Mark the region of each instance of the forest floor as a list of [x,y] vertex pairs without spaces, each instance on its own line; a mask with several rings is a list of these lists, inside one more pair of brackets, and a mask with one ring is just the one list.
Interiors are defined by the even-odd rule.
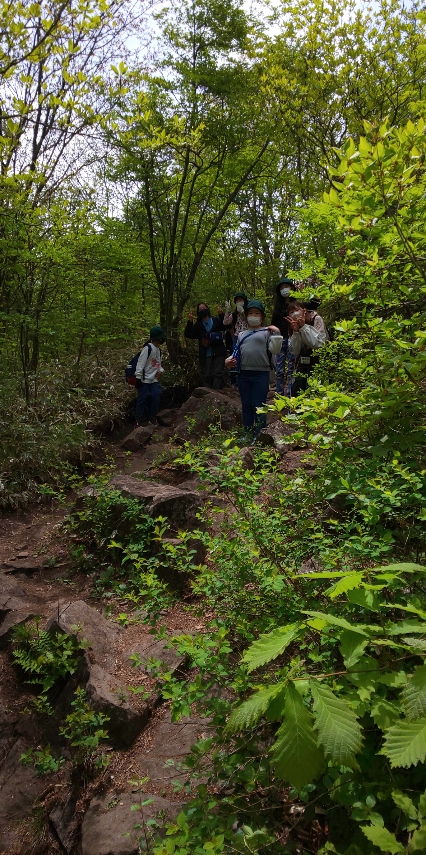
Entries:
[[[66,818],[70,781],[70,763],[66,762],[61,771],[47,779],[36,776],[34,769],[20,765],[17,761],[21,753],[40,746],[44,737],[28,705],[33,695],[17,676],[8,648],[0,650],[0,714],[6,725],[0,744],[0,855],[21,855],[25,853],[60,852],[103,855],[102,840],[118,834],[117,852],[127,855],[137,851],[132,833],[134,818],[127,805],[125,817],[120,819],[123,798],[136,799],[135,781],[149,780],[149,794],[160,800],[157,807],[168,810],[173,802],[181,803],[183,788],[187,799],[190,788],[180,764],[196,740],[209,734],[209,722],[194,715],[175,723],[171,721],[170,706],[158,697],[147,723],[130,746],[113,751],[110,764],[96,781],[84,789],[78,802],[74,805],[72,823]],[[123,611],[131,614],[131,607],[111,597],[106,610],[105,602],[94,594],[92,578],[78,569],[72,555],[72,540],[64,530],[63,523],[75,503],[76,493],[69,492],[61,503],[55,500],[24,512],[3,515],[0,521],[0,571],[16,582],[31,606],[31,613],[40,616],[42,624],[69,604],[83,602],[107,618],[118,630],[112,646],[113,663],[107,669],[120,684],[146,690],[144,694],[134,694],[127,702],[134,712],[143,713],[144,697],[155,692],[155,680],[148,670],[136,669],[129,663],[129,650],[147,649],[147,624],[123,620]],[[174,470],[156,462],[170,447],[170,437],[131,453],[124,451],[120,444],[133,429],[125,425],[103,444],[100,459],[107,460],[113,474],[138,475],[144,479],[175,485],[179,479]],[[202,632],[204,628],[203,619],[191,613],[184,602],[180,601],[162,613],[161,621],[167,635]],[[106,807],[95,801],[100,792],[106,799],[111,821],[105,825],[104,833],[92,840],[88,832],[82,849],[80,828],[76,834],[76,822],[81,823],[89,805],[92,812],[90,826],[95,828],[99,811],[104,815]],[[294,470],[299,463],[302,452],[294,451],[284,457],[286,467]],[[34,805],[42,806],[46,817],[38,830]],[[131,833],[129,848],[123,848],[123,833]],[[59,815],[57,805],[58,791],[61,795]],[[235,398],[236,393],[230,389],[229,396]],[[119,614],[122,626],[116,623]]]

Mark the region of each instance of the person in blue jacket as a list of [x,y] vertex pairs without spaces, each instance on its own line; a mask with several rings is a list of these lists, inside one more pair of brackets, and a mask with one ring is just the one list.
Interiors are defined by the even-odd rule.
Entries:
[[223,324],[224,314],[218,306],[218,316],[212,317],[207,303],[202,302],[197,305],[196,321],[191,310],[188,315],[188,320],[184,332],[186,338],[198,340],[199,344],[199,363],[202,385],[218,390],[224,386],[226,349],[224,341],[224,333],[226,329]]

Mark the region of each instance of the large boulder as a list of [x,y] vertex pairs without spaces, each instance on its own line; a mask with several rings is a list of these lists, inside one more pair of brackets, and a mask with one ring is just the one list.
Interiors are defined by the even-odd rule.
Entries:
[[181,810],[184,804],[145,793],[120,793],[110,792],[105,795],[96,797],[92,800],[83,820],[81,849],[82,855],[139,855],[141,849],[138,841],[143,835],[143,824],[150,836],[150,825],[146,826],[148,820],[158,819],[160,823],[166,819],[173,819]]
[[110,482],[110,486],[118,490],[126,497],[140,500],[152,517],[165,516],[173,527],[191,529],[197,527],[198,523],[196,515],[201,505],[201,498],[199,494],[179,488],[153,482],[143,481],[137,478],[125,475],[115,475]]
[[120,447],[125,450],[134,452],[138,451],[146,445],[150,440],[154,429],[154,425],[139,426],[129,434],[121,443]]
[[294,443],[289,442],[289,437],[291,437],[294,432],[294,428],[286,424],[282,420],[277,419],[260,431],[258,438],[258,443],[261,445],[273,447],[279,454],[284,454],[296,447]]
[[100,666],[93,664],[90,668],[90,675],[85,688],[92,707],[97,711],[106,714],[109,719],[104,728],[108,731],[109,740],[115,748],[125,748],[131,745],[144,727],[151,714],[151,707],[145,703],[136,710],[129,704],[129,691],[115,677],[103,670]]
[[182,441],[195,436],[197,437],[206,432],[211,425],[218,425],[224,430],[231,430],[241,423],[241,406],[239,398],[234,398],[206,387],[198,387],[193,392],[191,396],[181,407],[178,414],[178,421],[176,427],[176,436]]
[[115,666],[114,648],[122,631],[117,625],[107,620],[93,608],[87,605],[82,599],[59,606],[57,611],[47,623],[46,630],[54,632],[63,632],[74,636],[84,644],[89,655],[89,659],[107,670]]

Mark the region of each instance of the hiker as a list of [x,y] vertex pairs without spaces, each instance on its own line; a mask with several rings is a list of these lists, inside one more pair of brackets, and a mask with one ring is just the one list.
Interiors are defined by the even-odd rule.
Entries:
[[202,385],[217,390],[223,388],[224,382],[226,349],[223,338],[223,333],[225,329],[223,324],[224,314],[218,305],[218,316],[212,317],[209,307],[204,301],[197,305],[196,321],[192,310],[188,314],[188,320],[184,332],[185,337],[191,339],[197,339],[199,343],[199,363]]
[[166,340],[161,326],[155,326],[150,329],[150,340],[143,347],[139,355],[135,372],[135,385],[138,390],[138,395],[136,403],[136,426],[140,425],[146,405],[148,412],[148,419],[151,424],[157,424],[157,415],[159,407],[161,392],[161,386],[158,382],[164,370],[161,366],[161,356],[160,345]]
[[[276,357],[276,393],[289,396],[291,384],[291,374],[290,367],[293,361],[289,359],[288,348],[289,337],[292,331],[287,319],[291,299],[290,295],[294,284],[293,280],[283,276],[279,281],[276,287],[276,298],[271,323],[279,328],[280,332],[283,337],[282,347],[280,352]],[[287,374],[287,382],[285,385],[285,377]]]
[[[235,294],[233,298],[235,306],[235,310],[231,312],[231,307],[230,303],[225,303],[226,310],[223,323],[227,330],[225,339],[226,343],[227,351],[231,356],[237,341],[238,334],[248,329],[246,314],[248,298],[244,292],[240,291]],[[231,369],[229,377],[232,386],[238,386],[236,369]]]
[[266,426],[266,414],[257,414],[256,410],[265,404],[269,388],[270,366],[270,355],[280,353],[283,338],[278,327],[274,326],[265,327],[265,308],[263,302],[256,300],[249,300],[247,304],[247,316],[248,330],[239,333],[233,355],[226,360],[227,367],[238,369],[238,386],[242,404],[242,417],[244,429],[248,431],[253,431],[253,441],[256,441],[259,431]]
[[326,342],[329,338],[328,332],[323,319],[317,312],[315,307],[319,307],[319,301],[313,298],[307,303],[303,304],[297,301],[291,301],[288,320],[292,330],[292,335],[289,341],[289,353],[295,357],[294,371],[297,375],[291,385],[291,393],[292,397],[306,390],[309,377],[315,364],[318,360],[318,356],[314,352]]

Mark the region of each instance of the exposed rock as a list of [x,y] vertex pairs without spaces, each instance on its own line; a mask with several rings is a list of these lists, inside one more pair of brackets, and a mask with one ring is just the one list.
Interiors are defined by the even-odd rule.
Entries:
[[107,715],[109,720],[105,725],[111,742],[115,748],[125,748],[130,746],[144,727],[151,714],[151,708],[146,704],[140,709],[136,710],[129,706],[127,689],[114,677],[106,672],[99,666],[95,664],[90,666],[90,674],[86,689],[92,705],[94,709]]
[[143,777],[148,775],[151,782],[157,785],[166,785],[179,778],[182,783],[189,777],[190,772],[181,768],[182,762],[190,752],[192,746],[199,738],[211,736],[214,731],[212,725],[204,718],[183,718],[178,722],[171,722],[171,710],[167,709],[162,720],[157,721],[151,744],[148,750],[139,756],[135,764],[139,775]]
[[197,527],[198,523],[196,516],[201,504],[201,498],[198,494],[175,487],[141,480],[130,476],[118,475],[111,479],[110,486],[120,490],[124,496],[138,499],[146,506],[147,510],[153,517],[162,516],[167,517],[170,523],[176,526],[190,529]]
[[2,572],[0,572],[0,608],[2,608],[10,597],[25,599],[25,593],[23,589],[14,579]]
[[[14,627],[19,625],[36,616],[37,611],[29,606],[24,608],[19,607],[9,612],[2,622],[0,629],[0,649],[4,649],[9,644]],[[22,601],[15,601],[21,606],[22,606]]]
[[[149,671],[150,667],[150,660],[158,660],[165,666],[165,670],[169,671],[173,674],[179,670],[183,669],[188,661],[186,656],[181,656],[172,648],[167,646],[167,640],[161,639],[157,639],[148,633],[142,642],[133,647],[124,654],[124,659],[128,661],[136,654],[139,660],[139,664],[135,667],[140,668],[144,671]],[[156,699],[153,704],[156,705]]]
[[258,443],[262,445],[273,446],[280,454],[284,454],[295,448],[294,444],[288,442],[287,438],[294,433],[294,429],[289,425],[285,424],[280,420],[276,420],[260,431],[258,438]]
[[36,572],[42,570],[46,564],[46,559],[35,556],[37,557],[23,558],[15,557],[17,558],[3,561],[2,570],[7,573],[13,574],[18,573],[22,573],[26,575],[32,575]]
[[285,456],[283,462],[283,470],[288,474],[293,474],[300,468],[301,464],[301,459],[306,452],[306,449],[297,450],[289,451]]
[[74,850],[76,836],[78,829],[78,820],[75,813],[76,803],[75,798],[71,797],[63,803],[56,805],[49,815],[49,820],[62,846],[68,855]]
[[108,670],[114,666],[113,648],[122,630],[110,621],[106,620],[101,614],[86,604],[82,599],[61,606],[48,622],[45,629],[55,632],[61,631],[76,636],[79,641],[85,641],[90,658]]
[[151,443],[157,445],[163,444],[167,444],[174,435],[174,428],[170,427],[163,427],[159,425],[155,428],[151,438]]
[[244,447],[239,450],[237,457],[241,459],[242,468],[245,470],[250,471],[254,470],[255,466],[253,452],[249,447]]
[[171,427],[175,422],[177,418],[177,414],[176,410],[172,409],[164,409],[159,412],[157,416],[158,422],[162,425],[167,427]]
[[23,766],[19,761],[20,755],[29,748],[27,743],[19,738],[12,746],[2,764],[0,772],[0,789],[1,793],[0,806],[0,852],[5,853],[14,851],[11,847],[15,837],[16,828],[30,813],[35,799],[46,787],[45,780],[37,775],[33,767],[29,766]]
[[[139,855],[140,849],[138,840],[143,834],[143,828],[135,828],[135,825],[142,825],[151,819],[155,819],[159,815],[168,819],[172,819],[181,811],[183,804],[145,793],[122,793],[118,795],[113,792],[108,792],[105,796],[97,797],[92,800],[83,820],[82,831],[82,855]],[[131,809],[133,805],[144,805],[140,810]],[[148,825],[146,833],[150,834]]]
[[153,425],[139,426],[125,438],[121,443],[120,447],[129,451],[138,451],[150,441],[154,429]]
[[176,427],[176,435],[181,441],[186,440],[192,436],[199,436],[207,430],[212,424],[219,424],[223,430],[229,430],[241,423],[241,406],[239,401],[217,391],[202,386],[193,391],[191,396],[181,407],[178,414],[178,421]]

